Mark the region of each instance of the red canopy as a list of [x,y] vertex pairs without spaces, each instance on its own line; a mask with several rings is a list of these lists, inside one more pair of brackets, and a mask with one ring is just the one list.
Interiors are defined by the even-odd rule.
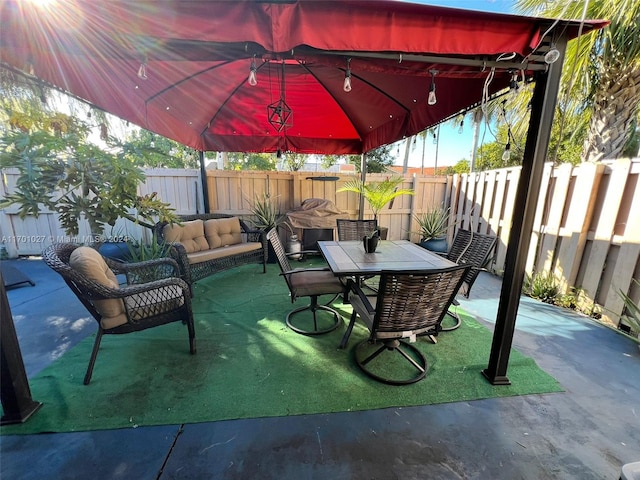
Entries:
[[[551,39],[556,26],[577,34],[577,22],[561,22],[554,26],[551,20],[476,12],[391,1],[295,1],[289,2],[192,0],[154,1],[74,1],[38,3],[5,1],[1,6],[0,57],[3,63],[32,74],[98,107],[145,128],[199,150],[230,151],[292,151],[304,153],[361,153],[415,134],[507,87],[515,70],[529,74],[544,65],[540,56],[550,48],[549,40],[541,38],[547,30]],[[437,104],[428,106],[427,99],[432,82],[436,88]],[[343,85],[348,66],[351,72],[352,90],[345,93]],[[256,68],[257,85],[251,86],[247,80],[253,61]],[[281,119],[276,114],[292,112],[287,122],[268,122]],[[146,81],[137,76],[142,63],[146,66]],[[585,29],[602,26],[604,22],[590,22]],[[496,65],[492,82],[486,82]]]

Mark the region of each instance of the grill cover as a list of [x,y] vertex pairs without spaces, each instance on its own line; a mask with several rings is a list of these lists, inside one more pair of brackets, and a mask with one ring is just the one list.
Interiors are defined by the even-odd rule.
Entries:
[[329,200],[316,198],[311,198],[303,201],[301,206],[291,211],[286,214],[289,224],[295,228],[336,228],[336,219],[343,218],[349,218],[348,214],[337,209],[334,203]]

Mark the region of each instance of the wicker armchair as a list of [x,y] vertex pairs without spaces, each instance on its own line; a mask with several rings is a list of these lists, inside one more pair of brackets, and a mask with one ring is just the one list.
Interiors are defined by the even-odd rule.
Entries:
[[[333,331],[342,323],[340,314],[327,304],[323,305],[318,303],[318,297],[324,295],[334,295],[329,303],[336,299],[339,294],[344,293],[346,287],[340,281],[328,268],[300,268],[292,269],[287,256],[280,240],[276,229],[272,229],[267,235],[267,239],[271,244],[276,255],[279,266],[289,288],[292,302],[301,297],[310,297],[311,301],[309,305],[295,309],[287,314],[286,323],[293,331],[305,335],[319,335]],[[313,320],[313,328],[308,328],[303,320],[294,319],[295,315],[308,310],[312,312]],[[332,313],[331,320],[327,323],[317,315],[318,310]]]
[[361,241],[365,235],[369,235],[377,229],[377,223],[376,219],[366,220],[337,219],[338,240],[343,241],[357,240]]
[[[482,234],[460,229],[457,232],[451,247],[446,254],[446,258],[460,265],[464,265],[470,267],[465,276],[460,292],[468,299],[473,285],[479,274],[489,263],[497,241],[497,237],[490,235]],[[443,331],[450,331],[459,327],[461,322],[460,318],[455,311],[449,310],[446,315],[454,321],[452,325],[449,319],[446,324],[448,326],[442,328]],[[453,304],[458,306],[458,302],[454,300]]]
[[[345,349],[358,315],[370,331],[369,338],[357,344],[354,350],[356,362],[364,373],[375,380],[392,385],[403,385],[417,382],[425,377],[428,369],[426,358],[418,349],[402,340],[407,338],[413,343],[418,335],[438,336],[440,325],[463,280],[468,268],[464,266],[456,266],[445,269],[414,271],[382,271],[377,295],[368,297],[354,280],[349,282],[350,296],[353,312],[349,325],[339,347]],[[399,365],[391,356],[395,351],[401,355]],[[407,362],[410,368],[405,373]]]
[[[66,283],[95,319],[98,323],[98,331],[84,381],[85,386],[90,383],[102,336],[106,334],[123,334],[139,331],[177,321],[184,322],[187,326],[191,355],[196,353],[195,333],[189,286],[180,278],[178,266],[174,260],[166,258],[130,264],[117,262],[103,257],[93,248],[69,243],[51,245],[44,250],[43,257],[46,264],[62,276]],[[124,275],[127,285],[119,286],[117,278],[118,273]]]

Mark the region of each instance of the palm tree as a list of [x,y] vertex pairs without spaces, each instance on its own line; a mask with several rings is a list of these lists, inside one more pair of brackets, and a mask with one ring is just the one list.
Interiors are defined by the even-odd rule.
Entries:
[[584,120],[588,125],[582,156],[585,161],[598,161],[605,158],[616,158],[621,153],[634,129],[632,128],[639,113],[640,97],[640,2],[636,0],[606,0],[551,2],[544,0],[518,0],[517,7],[525,13],[558,18],[604,18],[612,21],[608,27],[595,33],[580,37],[568,44],[559,105],[565,115],[584,115]]
[[361,194],[368,202],[374,214],[374,219],[378,220],[378,212],[394,199],[401,195],[413,195],[414,191],[410,189],[399,188],[400,184],[405,180],[401,177],[388,178],[380,182],[363,183],[360,179],[354,179],[346,182],[337,192],[341,192],[346,191]]

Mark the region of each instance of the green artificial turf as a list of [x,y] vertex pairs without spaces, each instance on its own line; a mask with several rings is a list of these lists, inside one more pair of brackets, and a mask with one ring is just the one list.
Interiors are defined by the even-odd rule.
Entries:
[[1,427],[2,434],[80,431],[203,422],[232,419],[339,412],[476,400],[487,398],[562,391],[557,381],[539,368],[533,360],[512,350],[508,373],[511,386],[491,386],[480,373],[487,365],[492,336],[489,330],[466,314],[459,329],[439,334],[437,345],[422,337],[416,343],[429,361],[429,373],[423,381],[407,386],[389,386],[365,377],[354,362],[352,348],[367,336],[367,330],[358,321],[346,350],[337,349],[350,315],[351,307],[338,301],[334,304],[344,317],[344,326],[331,333],[316,337],[298,335],[286,327],[284,319],[287,312],[308,300],[303,298],[291,305],[285,282],[275,265],[269,265],[266,275],[259,266],[250,265],[212,276],[196,284],[193,301],[198,353],[192,357],[189,352],[186,326],[176,323],[132,334],[104,336],[90,386],[82,383],[94,337],[87,338],[30,380],[32,397],[44,405],[25,424]]

